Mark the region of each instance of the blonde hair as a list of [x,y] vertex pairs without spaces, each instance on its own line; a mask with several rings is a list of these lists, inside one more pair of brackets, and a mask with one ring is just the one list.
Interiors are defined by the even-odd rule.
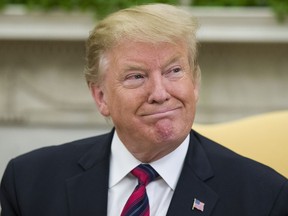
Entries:
[[184,40],[187,44],[189,52],[189,61],[194,79],[199,85],[200,81],[201,73],[197,60],[197,44],[196,33],[198,26],[196,19],[187,11],[175,6],[164,4],[150,4],[146,5],[136,6],[121,10],[110,15],[98,23],[91,33],[87,41],[86,48],[86,62],[85,75],[88,83],[92,82],[98,84],[100,83],[108,63],[108,61],[105,56],[106,52],[116,46],[119,42],[125,38],[131,40],[141,42],[157,43],[161,42],[176,43]]

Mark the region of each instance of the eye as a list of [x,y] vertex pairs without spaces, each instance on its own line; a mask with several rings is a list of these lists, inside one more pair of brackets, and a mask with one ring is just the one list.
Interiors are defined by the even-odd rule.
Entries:
[[130,74],[125,77],[125,80],[137,80],[145,78],[144,77],[144,75],[142,74],[137,74],[139,73],[135,74]]
[[146,76],[140,73],[132,73],[125,76],[125,77],[123,81],[123,86],[127,88],[136,88],[140,86],[144,83],[145,77]]
[[175,68],[173,68],[172,71],[173,73],[177,73],[181,71],[181,68],[179,67]]
[[173,67],[168,70],[165,74],[166,77],[172,80],[174,80],[180,78],[184,75],[184,70],[179,66],[175,66],[177,67]]
[[126,77],[127,80],[140,79],[144,78],[144,76],[140,74],[132,74],[134,75],[130,75]]

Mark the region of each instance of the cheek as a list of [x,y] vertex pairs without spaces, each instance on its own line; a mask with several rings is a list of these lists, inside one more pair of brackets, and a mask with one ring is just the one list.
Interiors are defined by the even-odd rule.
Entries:
[[116,119],[117,118],[121,118],[122,116],[126,116],[132,113],[134,113],[138,106],[139,102],[139,97],[136,92],[123,90],[124,89],[120,89],[116,90],[110,95],[108,105],[111,112],[111,115],[114,115]]
[[196,93],[198,94],[193,84],[190,80],[186,79],[188,80],[183,80],[182,82],[176,83],[173,87],[171,91],[172,91],[174,96],[176,97],[184,103],[194,104],[195,101],[196,103],[196,98],[199,97],[194,94]]

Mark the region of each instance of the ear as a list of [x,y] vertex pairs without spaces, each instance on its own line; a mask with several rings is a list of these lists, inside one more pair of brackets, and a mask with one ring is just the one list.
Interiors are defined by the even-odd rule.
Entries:
[[196,76],[194,80],[194,94],[196,102],[198,102],[199,98],[199,95],[201,83],[201,70],[199,65],[197,65],[196,72]]
[[194,89],[193,92],[194,90],[195,101],[198,102],[199,98],[199,83],[195,83],[194,85]]
[[103,86],[100,86],[92,82],[88,84],[94,100],[96,103],[98,109],[101,114],[106,117],[110,116],[110,113],[107,105],[105,91],[103,90]]

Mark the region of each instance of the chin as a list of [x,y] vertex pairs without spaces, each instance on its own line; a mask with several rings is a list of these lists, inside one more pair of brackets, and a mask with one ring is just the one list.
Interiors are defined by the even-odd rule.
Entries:
[[160,128],[156,128],[154,132],[155,134],[156,139],[158,143],[162,143],[177,142],[182,142],[185,138],[188,135],[189,131],[186,132],[183,127],[171,126],[173,127]]

